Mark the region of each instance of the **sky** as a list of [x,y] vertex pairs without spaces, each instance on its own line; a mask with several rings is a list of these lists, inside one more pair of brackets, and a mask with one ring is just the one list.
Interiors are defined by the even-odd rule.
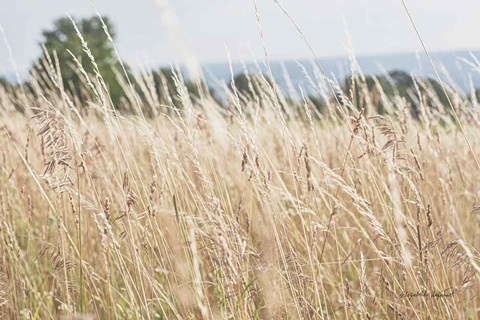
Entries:
[[[12,55],[0,38],[0,74],[14,72],[11,56],[21,73],[27,70],[34,58],[39,55],[42,30],[51,28],[53,19],[69,14],[75,17],[91,16],[97,11],[111,19],[115,26],[117,37],[116,41],[121,57],[136,68],[162,65],[179,62],[188,54],[193,56],[200,62],[225,62],[229,53],[232,60],[263,59],[263,42],[267,46],[269,59],[311,58],[312,54],[294,25],[275,2],[280,3],[294,20],[319,58],[347,55],[350,42],[356,55],[370,55],[421,51],[421,46],[403,8],[401,0],[256,0],[264,41],[261,36],[254,7],[254,0],[168,0],[125,0],[0,0],[0,23],[11,49]],[[424,40],[431,51],[474,49],[480,49],[480,0],[405,0]]]

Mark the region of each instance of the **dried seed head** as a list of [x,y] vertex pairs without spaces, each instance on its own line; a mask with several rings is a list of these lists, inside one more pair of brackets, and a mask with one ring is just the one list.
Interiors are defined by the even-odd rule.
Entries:
[[247,149],[244,149],[243,154],[243,156],[241,166],[241,171],[244,172],[245,168],[248,163],[248,156],[246,150]]
[[433,220],[431,214],[431,206],[429,203],[427,206],[427,212],[426,212],[428,224],[427,223],[427,227],[431,227],[433,223]]
[[127,172],[124,172],[122,183],[122,187],[124,191],[127,191],[129,187],[129,181]]
[[109,220],[110,220],[110,202],[108,197],[107,197],[104,202],[103,206],[103,210],[105,214],[106,219]]
[[130,211],[133,206],[134,206],[137,201],[137,197],[133,190],[129,190],[127,197],[127,206],[128,210],[126,211]]

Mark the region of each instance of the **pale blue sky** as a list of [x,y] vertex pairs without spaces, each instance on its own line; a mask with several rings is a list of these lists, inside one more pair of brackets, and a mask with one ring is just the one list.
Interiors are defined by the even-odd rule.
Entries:
[[[53,19],[68,13],[74,16],[84,16],[94,14],[94,6],[104,15],[110,16],[116,26],[118,47],[123,58],[135,66],[164,64],[177,61],[179,56],[169,41],[168,34],[160,19],[160,11],[153,0],[0,0],[0,23],[3,27],[20,70],[27,69],[31,61],[39,53],[38,44],[41,38],[41,30],[50,27]],[[410,25],[400,0],[279,0],[297,21],[319,56],[324,57],[344,55],[346,39],[343,18],[346,22],[357,54],[373,54],[395,52],[421,51],[421,47]],[[181,26],[184,40],[195,57],[202,62],[226,61],[226,45],[234,60],[263,57],[262,44],[256,22],[252,0],[170,0],[169,4],[174,10]],[[471,49],[480,49],[480,0],[406,0],[430,50]],[[274,0],[257,0],[259,7],[268,49],[272,59],[311,57],[309,52],[293,26],[275,4]],[[1,40],[0,47],[0,73],[13,71],[7,51]]]

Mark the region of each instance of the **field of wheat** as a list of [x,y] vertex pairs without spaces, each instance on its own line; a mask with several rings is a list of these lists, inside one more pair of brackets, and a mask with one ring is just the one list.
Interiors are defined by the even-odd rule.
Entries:
[[[139,80],[142,95],[125,81],[126,98],[122,110],[114,109],[100,75],[83,75],[89,97],[81,99],[65,91],[52,62],[49,74],[33,76],[28,88],[0,89],[0,313],[4,319],[439,319],[477,319],[479,314],[480,238],[480,161],[480,107],[475,100],[448,88],[449,104],[443,107],[426,85],[418,79],[416,96],[420,112],[414,116],[405,98],[384,96],[380,87],[369,91],[359,75],[351,88],[342,88],[321,75],[310,83],[327,96],[325,107],[320,113],[308,98],[287,99],[269,80],[255,79],[256,93],[248,97],[234,89],[226,89],[223,106],[206,93],[193,98],[177,76],[178,97],[157,97],[147,76]],[[383,104],[382,114],[375,113],[377,103]]]

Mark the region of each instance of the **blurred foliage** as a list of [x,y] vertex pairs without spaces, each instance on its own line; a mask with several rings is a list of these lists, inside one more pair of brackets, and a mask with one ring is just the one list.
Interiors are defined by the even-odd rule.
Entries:
[[327,105],[324,99],[318,96],[310,95],[307,97],[307,101],[311,103],[315,108],[318,112],[323,113]]
[[0,77],[0,85],[4,87],[6,87],[10,85],[10,83],[5,77],[1,76]]
[[475,92],[475,96],[477,100],[477,102],[480,102],[480,89],[476,89]]
[[214,90],[206,85],[203,81],[194,82],[192,81],[186,80],[181,81],[181,75],[181,71],[169,68],[162,68],[159,70],[152,73],[156,92],[162,104],[169,104],[169,99],[177,107],[182,107],[181,90],[181,86],[183,86],[191,99],[196,100],[202,97],[209,96],[216,99]]
[[232,91],[236,90],[239,94],[245,98],[250,99],[261,96],[263,92],[265,92],[268,87],[274,85],[270,78],[261,74],[249,73],[242,72],[236,75],[233,80],[233,84],[229,84]]
[[387,98],[391,102],[394,97],[404,98],[413,116],[418,117],[420,113],[420,96],[425,106],[441,108],[449,107],[449,103],[441,84],[437,80],[430,78],[415,78],[417,82],[417,87],[413,77],[404,71],[395,70],[390,72],[385,75],[371,76],[365,76],[364,79],[357,77],[347,77],[344,81],[343,88],[354,105],[359,109],[364,108],[367,104],[367,99],[366,95],[368,94],[368,98],[377,109],[375,111],[381,114],[385,112],[386,107],[385,102],[382,98],[383,93]]
[[[44,71],[48,72],[48,59],[55,65],[58,64],[61,72],[61,76],[67,89],[81,97],[83,89],[85,90],[79,69],[72,56],[76,57],[87,73],[95,78],[95,67],[83,46],[81,41],[70,18],[59,18],[53,22],[53,29],[43,31],[42,35],[43,39],[41,45],[52,55],[48,58],[45,52],[40,56],[34,66],[38,71]],[[122,70],[120,63],[116,58],[114,48],[106,33],[99,17],[94,16],[88,18],[74,19],[79,31],[85,40],[108,90],[113,103],[117,105],[124,94],[123,90],[117,79],[115,70]],[[113,40],[115,37],[115,33],[113,25],[106,16],[103,21]]]
[[[30,74],[41,74],[41,85],[53,87],[52,82],[48,80],[56,70],[60,70],[62,80],[66,90],[83,102],[91,96],[91,92],[73,56],[79,61],[91,79],[102,77],[114,106],[120,108],[124,97],[132,103],[132,95],[123,91],[128,87],[122,65],[117,59],[112,41],[115,37],[115,29],[110,19],[103,17],[105,28],[98,16],[74,19],[75,24],[85,40],[95,61],[95,66],[84,47],[75,27],[70,18],[60,18],[54,21],[52,29],[43,31],[41,45],[45,50],[35,62]],[[383,75],[361,77],[357,76],[346,78],[342,84],[343,91],[358,110],[372,104],[378,113],[385,113],[386,109],[405,102],[414,117],[419,117],[421,104],[439,109],[449,107],[448,98],[439,82],[431,78],[414,78],[406,72],[396,70]],[[194,102],[204,97],[211,98],[221,103],[212,88],[202,81],[192,82],[187,79],[182,81],[182,71],[165,67],[147,74],[150,84],[141,83],[144,79],[135,77],[128,65],[123,64],[136,95],[145,100],[154,92],[160,104],[182,108],[184,103],[182,96],[182,87],[186,88],[189,98]],[[237,92],[242,99],[265,99],[274,83],[268,76],[258,73],[243,72],[236,75],[230,85],[230,90]],[[327,98],[310,95],[305,99],[318,113],[325,112]],[[17,87],[4,78],[0,78],[0,86],[11,89]],[[284,101],[292,106],[303,106],[303,101],[294,101],[285,96]],[[480,90],[476,90],[476,97],[480,101]],[[106,28],[112,39],[107,36],[105,29]],[[24,87],[30,89],[28,81]],[[96,74],[96,64],[100,75]]]

